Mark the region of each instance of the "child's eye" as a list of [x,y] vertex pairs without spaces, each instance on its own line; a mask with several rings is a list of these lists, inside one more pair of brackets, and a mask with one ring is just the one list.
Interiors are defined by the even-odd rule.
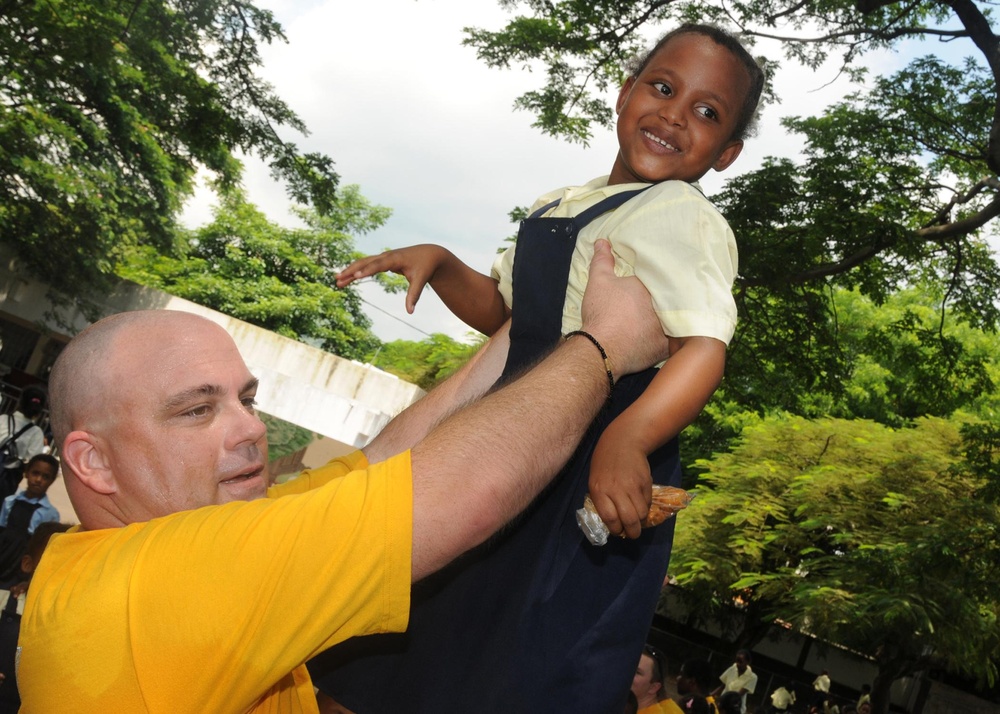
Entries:
[[715,110],[710,107],[700,107],[696,110],[702,114],[705,118],[714,120],[718,119],[718,114]]
[[669,85],[662,82],[654,82],[652,86],[658,91],[666,96],[672,95],[672,90]]

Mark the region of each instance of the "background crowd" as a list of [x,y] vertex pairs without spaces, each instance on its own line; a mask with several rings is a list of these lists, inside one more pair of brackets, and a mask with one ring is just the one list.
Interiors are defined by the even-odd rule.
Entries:
[[842,688],[857,692],[857,696],[836,696],[830,692],[833,685],[829,671],[821,670],[811,683],[799,681],[781,681],[769,691],[762,689],[760,677],[752,668],[753,654],[745,648],[737,651],[730,665],[720,666],[708,660],[672,652],[670,657],[653,645],[647,644],[640,655],[625,711],[640,714],[744,714],[748,712],[766,714],[790,713],[803,714],[871,714],[870,684],[843,683]]

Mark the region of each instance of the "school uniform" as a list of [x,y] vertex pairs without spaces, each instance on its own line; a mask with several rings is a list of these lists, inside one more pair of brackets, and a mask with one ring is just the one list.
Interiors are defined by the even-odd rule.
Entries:
[[[604,547],[590,546],[577,524],[575,513],[583,504],[594,446],[603,430],[641,394],[657,372],[652,369],[620,379],[608,403],[563,471],[514,524],[446,569],[414,586],[410,624],[406,635],[371,638],[343,645],[319,656],[310,666],[317,686],[348,708],[360,712],[464,712],[469,701],[476,701],[476,712],[501,714],[564,711],[613,712],[626,697],[666,573],[673,533],[673,520],[644,531],[637,540],[614,538]],[[688,184],[608,186],[606,177],[592,182],[596,191],[571,189],[570,208],[547,199],[520,227],[515,251],[501,258],[495,271],[509,270],[510,279],[499,278],[502,295],[513,308],[508,359],[501,381],[515,377],[555,346],[579,313],[581,273],[573,265],[592,253],[595,230],[627,252],[630,248],[610,234],[639,233],[622,213],[645,214],[649,237],[660,237],[660,262],[671,260],[671,226],[657,210],[657,192],[683,193],[684,202],[707,205],[703,213],[724,223],[716,210]],[[725,235],[720,241],[706,241],[724,265],[719,268],[711,257],[676,273],[712,272],[729,276],[719,310],[706,310],[709,335],[729,340],[736,317],[730,287],[735,271],[735,256]],[[649,456],[654,483],[679,486],[681,473],[676,438]],[[680,309],[654,301],[658,313],[680,326],[690,323],[709,301],[704,290],[689,296]]]

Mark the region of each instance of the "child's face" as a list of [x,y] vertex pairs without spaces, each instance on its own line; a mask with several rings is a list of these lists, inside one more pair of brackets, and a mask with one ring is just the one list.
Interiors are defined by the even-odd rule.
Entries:
[[55,469],[49,464],[40,461],[34,463],[27,469],[26,476],[27,482],[26,491],[26,495],[31,498],[39,498],[44,495],[49,487],[53,482],[56,476]]
[[711,168],[721,171],[734,161],[742,149],[742,142],[731,139],[750,83],[747,71],[731,52],[704,35],[685,33],[670,39],[649,61],[638,77],[629,79],[620,92],[617,104],[619,152],[610,175],[610,184],[672,180],[696,181]]

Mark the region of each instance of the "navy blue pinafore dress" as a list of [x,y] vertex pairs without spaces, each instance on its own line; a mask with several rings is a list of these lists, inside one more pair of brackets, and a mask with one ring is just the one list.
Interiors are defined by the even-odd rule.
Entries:
[[[623,708],[667,568],[673,533],[673,520],[644,531],[636,541],[613,538],[603,547],[590,546],[576,523],[575,511],[581,507],[587,490],[591,455],[602,430],[641,394],[656,373],[653,368],[619,380],[610,403],[600,413],[570,461],[545,492],[510,526],[442,571],[414,585],[409,628],[406,633],[356,638],[328,650],[309,664],[316,685],[356,713],[493,714],[607,714]],[[596,217],[620,206],[642,190],[617,193],[573,218],[541,218],[554,204],[543,207],[520,225],[513,269],[514,305],[508,359],[501,381],[514,378],[558,343],[571,257],[579,231]],[[681,476],[676,439],[649,456],[654,483],[679,486]]]

